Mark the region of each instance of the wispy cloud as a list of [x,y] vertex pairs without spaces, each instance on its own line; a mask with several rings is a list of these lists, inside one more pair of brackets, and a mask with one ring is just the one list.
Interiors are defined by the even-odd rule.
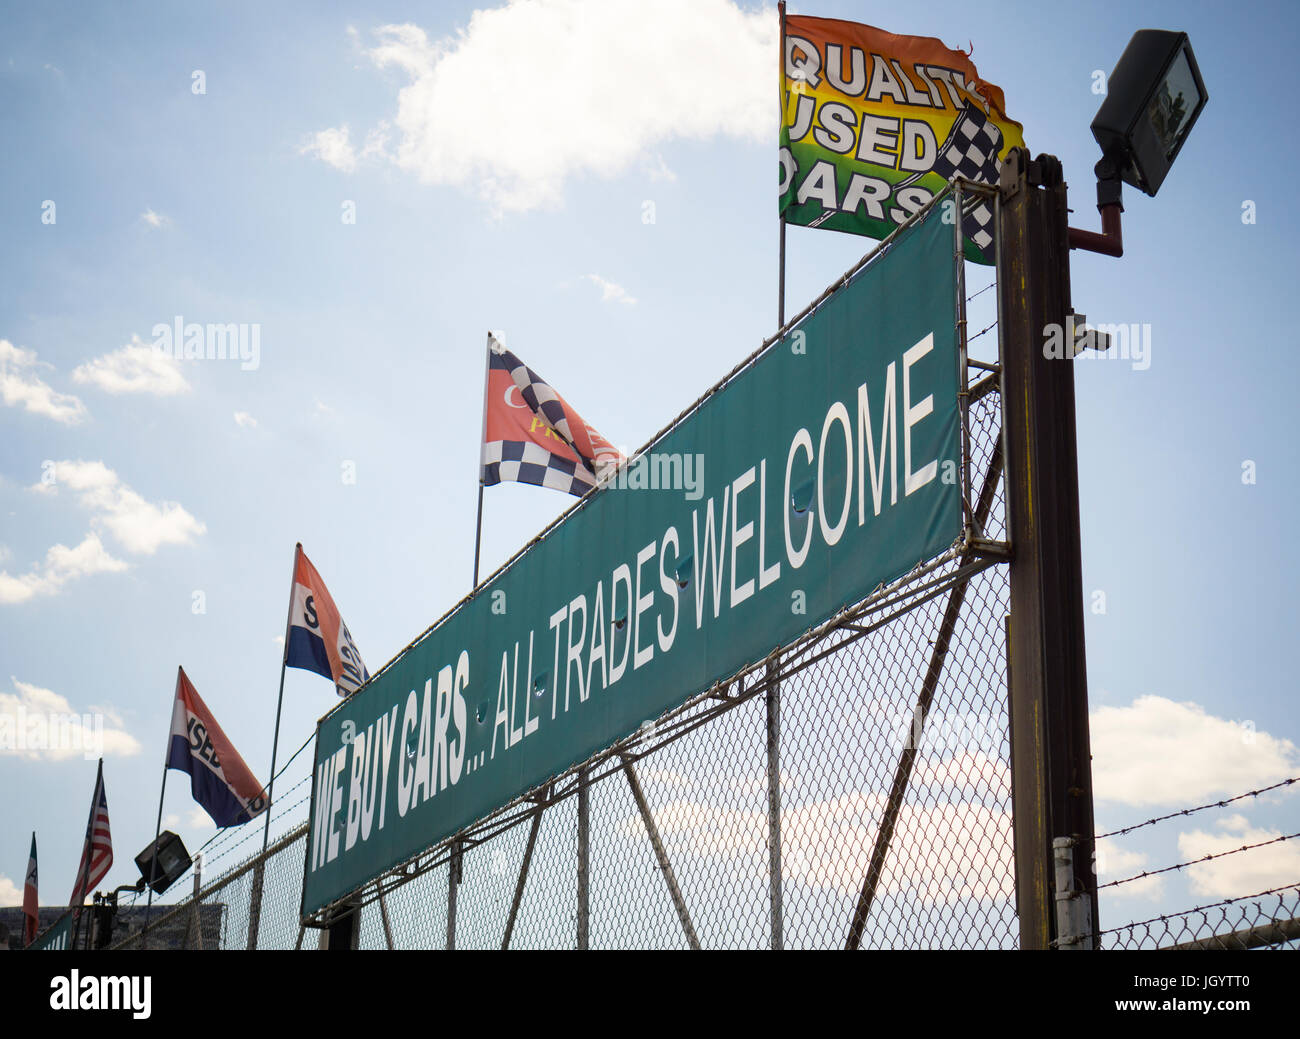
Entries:
[[9,605],[20,604],[37,597],[55,594],[72,580],[101,573],[121,572],[128,568],[128,564],[113,557],[105,548],[97,534],[89,533],[78,546],[70,548],[60,543],[48,548],[45,558],[26,573],[14,576],[0,569],[0,604]]
[[345,123],[341,127],[324,129],[312,134],[299,151],[303,154],[312,155],[329,165],[344,172],[352,172],[357,167],[357,156],[350,140],[350,129]]
[[602,302],[614,302],[629,305],[633,305],[638,301],[628,293],[623,286],[603,278],[596,274],[586,274],[585,278],[600,288]]
[[647,173],[652,181],[658,181],[675,182],[677,178],[675,172],[669,167],[661,154],[656,153],[647,166]]
[[39,362],[35,351],[17,347],[8,340],[0,339],[0,397],[7,406],[18,407],[66,425],[74,425],[88,417],[88,411],[79,397],[54,390],[38,375],[38,369],[51,366]]
[[161,545],[190,543],[196,537],[206,532],[206,526],[178,503],[169,501],[149,502],[123,481],[101,461],[66,460],[55,463],[53,484],[36,484],[31,490],[48,494],[66,488],[75,493],[80,505],[92,512],[92,524],[107,529],[126,550],[134,554],[153,554]]
[[353,173],[362,160],[386,155],[389,132],[387,120],[382,122],[368,132],[359,154],[351,141],[351,132],[347,124],[318,131],[310,135],[299,150],[301,154],[310,155],[345,173]]
[[75,711],[67,698],[51,690],[11,677],[13,692],[0,691],[0,754],[31,760],[59,761],[75,757],[100,756],[131,756],[140,753],[140,744],[122,725],[120,717],[110,708],[92,706],[85,711]]
[[111,394],[148,394],[158,396],[169,396],[188,392],[191,388],[182,371],[180,363],[175,358],[156,350],[133,334],[131,342],[117,350],[82,364],[72,371],[72,379],[79,384],[91,384]]
[[150,208],[145,210],[140,217],[143,222],[154,229],[162,229],[170,226],[172,222],[170,218],[157,212]]
[[242,428],[255,428],[258,424],[257,419],[247,412],[243,411],[236,411],[233,416],[234,422]]
[[[1190,861],[1214,854],[1222,857],[1187,867],[1192,891],[1198,895],[1220,898],[1233,898],[1296,882],[1300,875],[1300,841],[1295,840],[1264,844],[1284,835],[1283,831],[1252,826],[1243,815],[1235,814],[1219,821],[1216,833],[1199,830],[1179,834],[1178,847],[1184,860]],[[1245,845],[1265,845],[1235,854],[1227,854]]]
[[[1143,872],[1148,864],[1148,855],[1121,846],[1112,840],[1103,839],[1096,842],[1095,851],[1096,872],[1100,883],[1108,883],[1133,877]],[[1164,893],[1163,876],[1157,875],[1129,881],[1106,890],[1106,898],[1160,898]]]

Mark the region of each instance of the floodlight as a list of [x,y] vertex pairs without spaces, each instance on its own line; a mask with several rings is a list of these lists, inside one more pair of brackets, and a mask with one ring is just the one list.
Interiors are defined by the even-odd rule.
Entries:
[[1161,30],[1141,30],[1134,34],[1109,78],[1107,95],[1090,127],[1106,159],[1114,163],[1120,179],[1151,196],[1155,196],[1209,98],[1186,33]]
[[171,831],[163,831],[151,844],[135,857],[135,862],[140,870],[143,881],[157,894],[161,894],[191,867],[192,861],[180,837]]

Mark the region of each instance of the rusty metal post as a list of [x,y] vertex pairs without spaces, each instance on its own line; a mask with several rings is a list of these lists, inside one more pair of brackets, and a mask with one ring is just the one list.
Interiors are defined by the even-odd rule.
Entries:
[[[1093,810],[1085,655],[1076,428],[1070,288],[1067,191],[1058,159],[1043,155],[1031,162],[1025,150],[1012,150],[1002,168],[998,273],[1008,520],[1013,556],[1010,567],[1009,682],[1013,740],[1011,750],[1017,898],[1022,948],[1051,948],[1057,937],[1056,896],[1059,885],[1072,880],[1071,890],[1084,899],[1088,934],[1098,929]],[[1053,875],[1053,841],[1061,837],[1073,841],[1072,878]],[[1044,347],[1048,335],[1064,336],[1064,357],[1052,356]]]

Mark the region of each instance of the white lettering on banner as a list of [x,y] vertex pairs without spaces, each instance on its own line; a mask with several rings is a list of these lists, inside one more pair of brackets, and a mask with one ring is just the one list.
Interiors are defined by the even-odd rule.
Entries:
[[[773,458],[773,493],[769,495],[767,456],[749,460],[711,495],[691,507],[690,529],[674,524],[601,575],[591,588],[572,589],[558,602],[538,604],[552,643],[549,672],[534,670],[534,640],[547,637],[539,624],[507,646],[484,648],[486,666],[477,671],[476,718],[482,727],[474,758],[469,758],[466,693],[472,676],[470,651],[413,680],[403,700],[370,719],[352,718],[354,737],[336,750],[319,750],[313,804],[310,867],[312,872],[365,844],[385,826],[390,778],[396,777],[396,813],[402,818],[537,734],[542,719],[531,711],[550,700],[550,720],[596,708],[630,669],[635,672],[674,650],[693,605],[696,631],[728,610],[741,610],[806,564],[815,540],[830,549],[899,505],[899,465],[904,500],[936,480],[939,459],[916,460],[915,432],[935,420],[935,394],[917,395],[917,372],[934,366],[935,337],[932,332],[893,358],[868,380],[845,387],[844,398],[830,401],[819,420],[792,432],[784,460]],[[309,597],[300,603],[305,620],[315,622]],[[537,665],[544,669],[547,655],[540,647]]]

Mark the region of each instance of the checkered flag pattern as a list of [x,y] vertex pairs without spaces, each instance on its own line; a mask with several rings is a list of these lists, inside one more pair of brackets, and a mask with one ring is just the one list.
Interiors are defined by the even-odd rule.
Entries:
[[989,250],[993,243],[992,225],[993,221],[993,211],[989,202],[980,198],[974,200],[975,204],[968,209],[963,217],[962,228],[964,236],[978,247],[981,252],[987,259]]
[[1003,143],[1002,132],[975,104],[967,102],[958,116],[946,141],[940,149],[932,169],[946,180],[951,180],[955,175],[977,183],[996,183],[1000,172],[999,154]]
[[562,491],[580,497],[596,485],[594,477],[580,466],[534,443],[521,441],[495,441],[484,444],[483,482],[486,487],[502,482],[520,482]]
[[509,372],[527,406],[546,421],[578,456],[592,475],[596,472],[596,460],[583,450],[582,441],[571,426],[564,404],[556,391],[531,369],[526,366],[514,355],[493,338],[493,366],[500,366]]

